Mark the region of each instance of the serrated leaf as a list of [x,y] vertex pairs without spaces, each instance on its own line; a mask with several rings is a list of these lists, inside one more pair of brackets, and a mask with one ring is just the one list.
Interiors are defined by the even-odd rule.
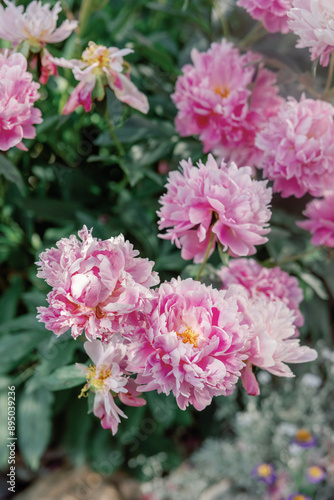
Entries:
[[24,184],[23,179],[19,171],[4,155],[0,154],[0,174],[1,174],[9,181],[13,183],[17,186],[21,193],[24,193]]
[[52,391],[56,391],[71,388],[82,384],[86,382],[86,377],[80,371],[75,364],[59,368],[56,370],[44,380],[45,387]]
[[20,398],[17,410],[18,424],[17,428],[18,436],[18,445],[24,460],[29,467],[33,470],[37,470],[40,464],[40,460],[48,445],[51,433],[51,408],[54,398],[53,393],[42,387],[33,391],[29,391],[28,385]]

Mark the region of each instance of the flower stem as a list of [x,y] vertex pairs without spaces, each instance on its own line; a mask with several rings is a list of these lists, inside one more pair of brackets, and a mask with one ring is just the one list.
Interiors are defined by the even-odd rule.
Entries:
[[333,77],[334,67],[334,53],[332,53],[331,56],[330,60],[329,67],[326,84],[323,94],[323,95],[327,93],[329,91]]
[[303,258],[313,254],[319,251],[322,247],[313,247],[313,248],[305,252],[297,254],[292,256],[288,256],[280,261],[274,262],[273,263],[271,259],[267,259],[267,260],[263,262],[263,265],[267,267],[281,266],[287,263],[292,262],[303,259]]
[[241,49],[249,44],[257,41],[267,34],[266,30],[265,30],[260,22],[257,22],[244,38],[240,41],[239,46]]
[[228,39],[230,35],[228,23],[226,17],[221,11],[219,6],[216,0],[212,0],[213,6],[221,23],[223,32],[224,38]]
[[118,139],[116,134],[114,126],[110,118],[109,114],[108,109],[106,109],[105,116],[106,121],[108,126],[111,137],[117,149],[120,156],[124,156],[125,155],[125,151],[122,145]]
[[209,258],[211,249],[214,241],[215,235],[212,231],[211,234],[210,239],[206,251],[203,262],[196,278],[194,279],[198,282],[200,278],[207,262]]

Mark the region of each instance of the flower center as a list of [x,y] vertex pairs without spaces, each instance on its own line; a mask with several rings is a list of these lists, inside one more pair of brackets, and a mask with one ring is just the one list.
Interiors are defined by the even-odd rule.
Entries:
[[193,345],[194,347],[198,347],[198,334],[196,334],[188,325],[185,330],[181,333],[177,333],[177,335],[181,338],[183,343],[189,343]]
[[314,478],[318,478],[322,476],[323,475],[323,471],[320,467],[316,466],[310,466],[308,470],[309,475]]
[[311,440],[312,440],[312,436],[310,432],[306,429],[301,429],[296,432],[296,436],[295,437],[297,441],[302,442],[307,442]]
[[101,366],[98,377],[97,378],[96,367],[95,365],[90,365],[87,369],[87,374],[86,376],[87,382],[81,391],[79,398],[87,396],[87,392],[92,388],[94,391],[99,391],[104,389],[105,385],[105,380],[111,376],[111,370],[104,365]]
[[266,477],[270,476],[272,471],[271,472],[271,467],[267,464],[263,464],[258,467],[258,476],[261,477]]
[[110,58],[110,53],[107,47],[100,45],[96,45],[94,42],[90,41],[86,50],[82,54],[82,60],[89,65],[93,64],[98,63],[99,68],[103,68],[109,66]]
[[292,500],[306,500],[306,497],[303,495],[295,495]]
[[230,91],[227,87],[223,86],[215,86],[213,89],[214,92],[219,95],[223,98],[227,98],[230,93]]

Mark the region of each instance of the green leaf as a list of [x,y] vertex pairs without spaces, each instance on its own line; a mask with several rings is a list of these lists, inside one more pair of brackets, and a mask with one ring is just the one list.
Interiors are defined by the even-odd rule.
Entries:
[[0,174],[1,174],[9,181],[15,184],[18,188],[23,195],[24,193],[24,183],[21,175],[19,171],[4,155],[0,154]]
[[54,398],[53,393],[42,387],[33,391],[29,390],[28,384],[20,399],[17,410],[18,424],[17,428],[18,434],[18,444],[24,460],[29,467],[33,470],[37,470],[40,464],[40,460],[48,445],[51,433],[51,408]]
[[75,364],[74,365],[70,365],[56,369],[55,371],[44,380],[44,384],[48,389],[52,391],[56,391],[71,388],[85,383],[86,379],[85,375],[81,373]]
[[0,341],[0,358],[2,361],[0,367],[0,373],[5,373],[11,369],[13,363],[17,363],[19,361],[40,343],[44,339],[42,332],[35,332],[29,331],[25,333],[13,334],[4,336]]
[[23,285],[22,278],[18,276],[14,276],[9,287],[2,296],[0,300],[0,314],[1,322],[5,322],[12,319],[15,315],[18,301],[23,290]]
[[324,286],[321,280],[312,274],[305,272],[301,272],[299,276],[306,284],[308,284],[321,299],[326,300],[328,299],[328,295]]
[[14,332],[25,331],[25,332],[30,330],[34,331],[38,330],[45,333],[45,325],[39,322],[38,321],[35,314],[26,314],[28,315],[23,315],[6,322],[0,325],[0,334],[10,333]]

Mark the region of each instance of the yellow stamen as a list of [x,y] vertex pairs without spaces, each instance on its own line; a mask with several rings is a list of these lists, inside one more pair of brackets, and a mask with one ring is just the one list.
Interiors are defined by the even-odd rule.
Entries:
[[96,365],[90,365],[87,369],[87,377],[86,375],[87,382],[80,392],[79,398],[88,396],[87,392],[88,393],[91,388],[95,391],[103,390],[105,385],[105,380],[111,376],[111,370],[103,365],[100,367],[98,378],[96,372]]
[[[96,45],[94,42],[90,41],[87,48],[82,54],[82,60],[89,65],[94,64],[98,62],[99,68],[109,67],[110,53],[108,48],[102,45]],[[102,49],[104,50],[97,50]]]
[[219,94],[222,98],[226,98],[229,94],[230,92],[228,88],[224,86],[217,86],[213,88],[213,91],[217,94]]
[[257,472],[259,477],[266,477],[270,476],[272,472],[271,467],[267,464],[261,464],[258,468]]
[[318,478],[322,476],[323,475],[323,471],[320,467],[316,466],[311,466],[310,468],[309,466],[308,472],[311,477]]
[[312,434],[306,429],[301,429],[296,432],[296,436],[295,437],[297,441],[302,442],[307,442],[311,440],[312,440]]
[[193,344],[194,347],[198,347],[198,334],[196,334],[188,325],[183,333],[177,333],[178,336],[182,338],[182,342],[185,343],[189,343]]

